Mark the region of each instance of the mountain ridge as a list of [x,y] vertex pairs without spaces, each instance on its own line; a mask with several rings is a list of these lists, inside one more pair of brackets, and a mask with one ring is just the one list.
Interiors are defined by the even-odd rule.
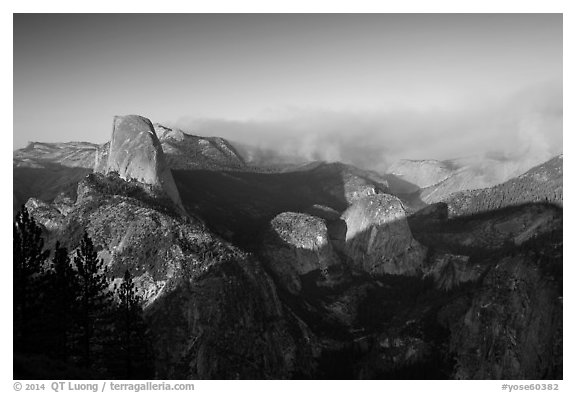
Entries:
[[[162,126],[135,118],[137,127],[91,153],[95,169],[59,167],[61,177],[75,169],[86,172],[50,200],[27,198],[27,208],[43,230],[47,248],[59,241],[72,252],[84,229],[94,241],[99,257],[105,261],[110,279],[117,281],[128,268],[145,300],[145,317],[153,337],[157,378],[191,379],[378,378],[406,379],[431,378],[562,379],[561,357],[562,283],[562,209],[535,191],[562,193],[562,159],[558,157],[502,184],[479,191],[461,191],[440,204],[408,203],[405,195],[394,196],[393,178],[340,163],[317,162],[257,171],[249,165],[236,167],[226,162],[238,162],[233,151],[218,150],[218,139],[191,136],[177,130],[163,128],[156,139],[140,143],[136,135],[156,135]],[[182,205],[189,214],[182,214],[169,194],[157,192],[158,176],[169,170]],[[29,155],[38,149],[49,152],[42,168],[15,168],[14,175],[35,169],[40,176],[63,157],[51,146],[32,146]],[[164,153],[165,142],[191,141],[194,154],[185,158],[186,146],[170,151],[180,169],[172,169]],[[485,210],[471,208],[499,195],[516,195],[516,189],[525,192]],[[199,140],[206,140],[207,151],[197,147]],[[153,159],[139,153],[143,145]],[[534,189],[523,189],[525,184],[536,184]],[[22,177],[22,187],[31,178]]]

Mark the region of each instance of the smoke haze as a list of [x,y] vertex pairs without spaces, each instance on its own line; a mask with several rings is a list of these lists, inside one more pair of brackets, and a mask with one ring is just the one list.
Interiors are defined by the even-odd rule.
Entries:
[[526,168],[562,153],[562,83],[551,83],[524,90],[495,102],[472,101],[460,104],[452,109],[418,110],[404,108],[384,109],[377,111],[336,111],[290,108],[274,113],[260,119],[233,121],[221,119],[181,119],[169,125],[200,135],[216,135],[266,150],[271,150],[298,161],[322,160],[347,162],[363,168],[383,171],[396,160],[404,158],[413,159],[435,159],[442,160],[462,157],[479,158],[489,157],[517,161],[525,161]]

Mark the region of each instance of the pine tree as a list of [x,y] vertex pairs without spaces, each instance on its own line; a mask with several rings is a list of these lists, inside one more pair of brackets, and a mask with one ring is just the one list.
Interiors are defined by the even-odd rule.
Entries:
[[117,290],[117,294],[119,302],[116,313],[116,341],[115,349],[119,352],[117,356],[116,377],[120,379],[146,379],[153,378],[152,353],[145,322],[143,316],[142,301],[141,297],[137,294],[130,272],[127,270],[124,275],[123,282]]
[[68,255],[68,250],[57,242],[55,249],[50,272],[48,276],[48,284],[47,319],[48,326],[47,329],[49,333],[48,338],[50,345],[50,353],[60,360],[65,361],[67,360],[69,353],[70,338],[74,327],[74,316],[76,309],[76,303],[79,293],[78,277],[77,273],[73,268],[71,261]]
[[44,250],[44,241],[42,237],[42,230],[30,216],[26,208],[23,205],[21,211],[17,213],[13,226],[13,282],[14,320],[14,351],[19,352],[34,352],[38,343],[34,333],[39,324],[37,317],[40,309],[42,296],[40,284],[44,271],[44,264],[49,255],[49,251]]
[[108,333],[107,326],[111,304],[111,294],[108,288],[109,282],[106,276],[107,269],[98,257],[92,241],[85,231],[74,260],[79,280],[78,309],[76,315],[79,330],[78,349],[81,362],[85,367],[93,367],[102,353],[103,342]]

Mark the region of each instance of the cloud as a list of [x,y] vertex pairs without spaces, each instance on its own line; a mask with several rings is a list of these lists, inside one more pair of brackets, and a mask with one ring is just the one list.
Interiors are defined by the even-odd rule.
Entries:
[[207,136],[220,136],[234,141],[264,149],[271,149],[279,154],[303,161],[318,160],[346,162],[363,168],[385,171],[390,164],[399,158],[420,159],[446,159],[471,156],[496,156],[511,160],[525,160],[536,164],[562,152],[562,83],[550,83],[520,91],[513,95],[495,100],[469,100],[451,108],[438,108],[426,110],[399,108],[382,110],[358,111],[287,108],[256,119],[240,121],[220,119],[198,119],[182,118],[171,125],[192,133]]

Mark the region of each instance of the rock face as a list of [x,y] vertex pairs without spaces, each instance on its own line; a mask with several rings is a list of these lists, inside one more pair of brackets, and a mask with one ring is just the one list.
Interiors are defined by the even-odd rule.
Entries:
[[302,213],[286,212],[278,215],[271,221],[269,230],[265,237],[265,245],[262,253],[267,264],[281,283],[292,293],[298,293],[301,289],[301,277],[311,272],[318,271],[326,273],[329,267],[338,264],[339,260],[332,247],[326,223],[323,219]]
[[562,279],[561,274],[562,257],[550,258],[554,251],[546,250],[547,257],[535,258],[526,253],[505,259],[492,269],[482,281],[482,286],[475,294],[471,304],[461,318],[448,322],[452,333],[450,347],[457,357],[456,379],[562,379]]
[[108,162],[108,157],[110,149],[110,142],[106,142],[98,147],[96,151],[94,163],[94,172],[102,173],[106,173]]
[[310,344],[316,339],[305,325],[285,313],[277,296],[273,282],[257,262],[236,257],[232,260],[223,261],[189,283],[183,283],[170,292],[166,291],[148,309],[149,318],[157,344],[158,375],[162,378],[179,379],[284,379],[311,373],[314,367],[311,361]]
[[121,178],[128,180],[133,179],[156,187],[163,190],[172,200],[179,207],[183,210],[181,200],[169,167],[167,166],[162,148],[150,120],[136,115],[128,115],[126,116],[115,116],[113,126],[112,138],[109,145],[108,154],[101,152],[96,156],[95,169],[104,173],[117,172]]
[[401,202],[398,198],[387,194],[378,194],[360,199],[344,212],[342,217],[346,223],[347,228],[345,252],[352,262],[353,266],[374,275],[386,273],[391,274],[417,274],[425,258],[426,249],[413,238],[406,219],[406,214]]
[[188,169],[239,169],[247,167],[244,160],[236,150],[227,140],[217,137],[204,137],[187,134],[180,130],[169,128],[159,124],[153,124],[158,136],[168,164],[170,168],[183,170]]
[[486,270],[486,266],[479,264],[475,264],[470,261],[470,257],[465,255],[456,255],[448,253],[431,252],[428,259],[432,263],[425,267],[425,277],[431,277],[434,281],[437,288],[445,290],[450,290],[464,283],[477,280]]

